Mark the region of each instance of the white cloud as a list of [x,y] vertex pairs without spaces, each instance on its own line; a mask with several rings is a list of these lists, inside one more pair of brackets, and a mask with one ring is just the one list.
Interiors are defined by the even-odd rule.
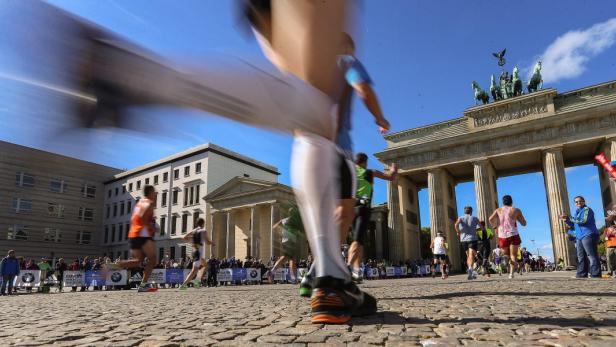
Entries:
[[553,247],[552,243],[549,243],[545,244],[539,247],[540,250],[548,250],[553,249]]
[[591,176],[588,179],[588,181],[598,181],[599,179],[599,178],[598,174],[595,174]]
[[554,82],[563,79],[574,78],[582,74],[586,69],[586,65],[589,60],[612,46],[616,43],[616,18],[612,18],[604,22],[598,23],[584,30],[572,30],[562,35],[549,45],[539,59],[542,61],[542,75],[545,83]]
[[575,171],[581,167],[579,166],[571,166],[573,167],[569,167],[565,168],[565,172],[567,172],[567,173]]

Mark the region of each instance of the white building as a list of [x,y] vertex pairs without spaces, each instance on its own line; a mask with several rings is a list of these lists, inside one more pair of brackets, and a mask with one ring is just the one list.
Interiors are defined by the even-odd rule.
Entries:
[[[171,258],[177,259],[191,255],[192,249],[190,242],[184,242],[181,237],[192,229],[199,217],[206,219],[206,229],[213,230],[213,215],[210,204],[205,202],[204,197],[236,177],[273,183],[283,189],[282,185],[277,184],[278,169],[274,167],[212,144],[205,144],[116,175],[104,184],[103,227],[102,247],[104,254],[125,257],[130,253],[127,237],[132,210],[136,201],[142,196],[143,187],[149,184],[154,186],[159,194],[155,214],[161,232],[155,236],[158,260],[168,253]],[[222,257],[228,254],[214,254]],[[211,250],[206,250],[207,257]]]

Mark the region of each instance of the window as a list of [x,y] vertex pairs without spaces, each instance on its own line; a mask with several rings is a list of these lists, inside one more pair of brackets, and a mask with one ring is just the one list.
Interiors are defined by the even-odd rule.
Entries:
[[141,182],[139,179],[137,182],[136,189],[139,190],[141,189]]
[[165,234],[166,221],[166,217],[162,216],[160,220],[160,224],[159,226],[160,232],[160,236],[164,236]]
[[197,222],[199,218],[199,212],[194,212],[193,215],[193,227],[194,229],[197,225]]
[[189,176],[190,172],[190,167],[188,166],[187,165],[184,169],[184,175],[185,177]]
[[195,194],[195,204],[199,204],[200,202],[199,203],[200,191],[200,185],[196,185]]
[[108,236],[109,229],[108,231],[108,226],[105,226],[104,231],[104,242],[105,244],[108,243],[108,237],[109,235]]
[[13,225],[8,227],[7,239],[10,240],[28,240],[28,226],[20,225]]
[[117,203],[114,203],[113,206],[113,217],[116,217],[117,216],[118,208]]
[[184,234],[187,232],[187,228],[188,214],[186,213],[185,212],[182,216],[182,222],[181,229],[181,233]]
[[179,169],[175,169],[174,172],[174,180],[180,179],[179,178]]
[[109,218],[110,216],[110,205],[106,205],[106,218]]
[[154,185],[158,185],[159,181],[159,177],[160,176],[156,175],[155,174],[154,179],[153,181]]
[[162,248],[159,248],[159,261],[163,259],[164,257],[164,248],[160,247]]
[[44,241],[49,242],[57,242],[55,243],[61,242],[61,232],[59,229],[55,228],[45,228],[44,231]]
[[128,215],[129,213],[130,215],[131,211],[132,204],[130,200],[128,201],[127,202],[127,207],[126,209]]
[[189,201],[190,205],[193,205],[194,191],[194,186],[190,187],[190,199]]
[[117,186],[115,189],[115,195],[116,197],[119,193],[119,189]]
[[61,193],[65,193],[67,190],[67,186],[66,182],[62,180],[52,179],[50,182],[50,189],[52,192]]
[[145,180],[145,185],[149,185],[150,180],[151,179],[147,178]]
[[181,259],[186,259],[186,246],[181,246]]
[[195,173],[201,173],[201,163],[196,163],[195,166]]
[[178,190],[174,190],[172,194],[172,204],[175,205],[177,204],[178,196],[179,192]]
[[91,240],[91,231],[90,231],[81,230],[77,232],[76,243],[79,244],[90,244]]
[[60,218],[64,218],[64,212],[65,208],[64,205],[53,203],[48,203],[48,215],[53,217]]
[[128,239],[128,235],[130,228],[130,223],[126,223],[125,226],[125,239]]
[[175,235],[177,230],[177,217],[175,214],[173,217],[172,215],[171,228],[171,235]]
[[33,175],[21,172],[17,172],[16,175],[16,185],[23,187],[33,187],[35,183],[35,180]]
[[188,188],[185,188],[184,191],[184,198],[183,202],[184,202],[183,206],[187,206],[188,204],[188,199],[189,195],[188,192]]
[[82,196],[84,197],[91,198],[95,198],[96,191],[96,187],[94,185],[84,184],[83,188],[82,189]]
[[129,192],[131,192],[133,191],[133,183],[129,183],[129,190],[128,188]]
[[123,227],[124,225],[120,223],[119,225],[118,223],[118,241],[122,241],[123,235]]
[[168,181],[168,172],[164,172],[166,173],[163,173],[163,183]]
[[126,185],[122,185],[122,193],[125,194],[127,192]]
[[121,202],[120,207],[120,214],[121,216],[124,215],[125,203],[123,202]]
[[18,213],[27,213],[32,212],[32,201],[19,198],[14,198],[12,208],[13,212]]
[[107,196],[108,194],[108,198],[112,197],[111,196],[111,189],[109,189],[108,192]]
[[115,242],[116,227],[117,226],[113,225],[111,227],[111,243]]
[[79,219],[81,220],[88,221],[92,221],[93,219],[93,209],[89,208],[80,207],[79,210]]
[[165,190],[162,194],[161,205],[161,207],[167,206],[167,193]]
[[175,260],[175,246],[171,246],[170,249],[170,258],[171,260]]

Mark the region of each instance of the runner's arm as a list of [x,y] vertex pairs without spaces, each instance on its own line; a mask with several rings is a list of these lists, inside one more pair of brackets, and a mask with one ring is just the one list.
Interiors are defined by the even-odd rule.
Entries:
[[373,174],[373,176],[381,179],[389,181],[393,181],[396,177],[397,175],[397,168],[394,163],[386,170],[386,174],[378,170],[372,170]]
[[458,218],[455,223],[454,226],[455,231],[459,234],[460,233],[459,226],[461,222],[461,220],[462,219]]
[[518,214],[517,219],[520,223],[522,226],[526,226],[527,223],[523,215],[521,210],[517,209]]
[[497,228],[498,226],[498,210],[495,210],[489,218],[489,222],[492,226],[493,228]]
[[374,117],[377,125],[379,125],[381,134],[384,134],[388,132],[390,128],[390,125],[383,115],[381,107],[376,94],[370,84],[366,82],[362,82],[353,84],[352,86],[364,103],[366,107]]
[[210,245],[214,245],[214,244],[213,240],[209,237],[207,232],[204,232],[205,242],[206,244]]
[[190,231],[182,237],[182,240],[185,241],[190,241],[194,232],[194,230],[192,230]]

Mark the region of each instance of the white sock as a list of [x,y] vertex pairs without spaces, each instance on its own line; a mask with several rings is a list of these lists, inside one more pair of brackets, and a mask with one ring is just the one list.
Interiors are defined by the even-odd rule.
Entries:
[[340,255],[340,237],[334,215],[334,210],[336,206],[337,161],[339,160],[334,143],[322,137],[308,134],[303,134],[295,137],[294,141],[291,167],[293,186],[310,246],[315,259],[315,277],[329,276],[349,281],[350,277],[347,267]]

